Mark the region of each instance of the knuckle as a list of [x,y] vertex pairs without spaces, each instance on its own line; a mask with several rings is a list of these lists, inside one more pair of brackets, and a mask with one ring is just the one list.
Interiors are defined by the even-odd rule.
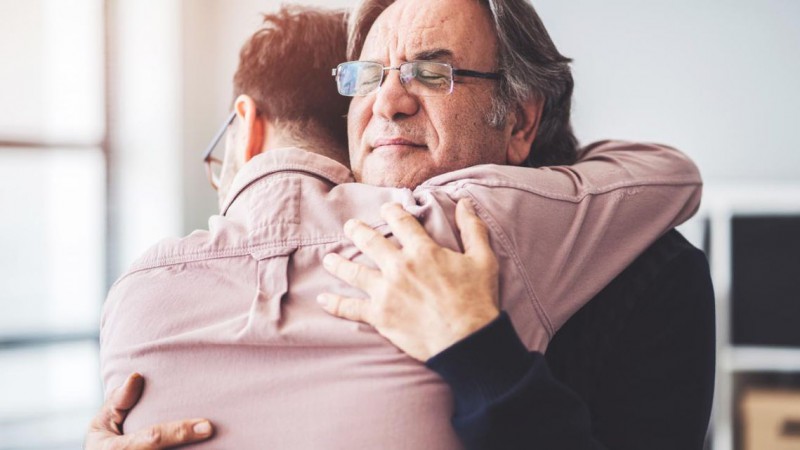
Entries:
[[362,265],[358,264],[354,264],[352,272],[352,276],[353,280],[359,280],[363,278],[364,274],[364,268]]
[[151,445],[160,445],[163,440],[163,433],[160,427],[156,426],[151,428],[147,433],[146,442]]
[[341,299],[338,297],[332,297],[329,301],[328,306],[330,313],[336,316],[340,316],[341,314]]
[[371,315],[371,319],[375,327],[380,328],[386,327],[389,324],[390,314],[388,310],[385,306],[373,308]]
[[108,422],[114,425],[122,423],[124,419],[123,415],[119,410],[113,409],[109,409],[107,413]]
[[390,218],[395,217],[401,214],[405,213],[405,211],[402,206],[402,205],[396,202],[390,202],[384,203],[381,207],[381,212],[385,217]]
[[103,429],[107,428],[106,425],[110,420],[107,411],[107,410],[104,406],[93,418],[90,423],[90,429]]
[[117,410],[106,405],[101,411],[93,420],[92,426],[103,431],[108,431],[119,434],[119,429],[118,424],[122,423],[123,419],[122,414]]
[[404,212],[402,215],[398,216],[395,220],[396,225],[402,228],[408,228],[406,229],[416,228],[416,226],[420,224],[414,216]]
[[481,234],[487,234],[488,232],[488,227],[485,222],[476,216],[473,220],[473,224],[475,231]]
[[184,424],[175,429],[173,438],[174,437],[177,442],[182,442],[186,440],[190,435],[188,428],[188,425]]
[[341,310],[342,314],[346,317],[353,318],[357,317],[358,307],[354,302],[348,302],[342,305]]
[[372,229],[366,229],[363,233],[363,237],[362,241],[364,246],[369,247],[373,247],[378,244],[379,240],[383,238],[379,233]]
[[424,241],[418,244],[415,251],[419,258],[429,261],[434,259],[438,256],[440,249],[438,246],[430,242]]
[[354,231],[353,238],[354,242],[361,246],[369,245],[375,237],[376,232],[371,228],[364,224],[358,224]]
[[356,267],[352,263],[343,261],[339,267],[339,275],[346,281],[351,282],[355,277],[355,273]]
[[391,269],[389,274],[394,280],[399,279],[412,272],[413,272],[414,266],[413,260],[406,258],[398,258],[390,262]]
[[414,217],[404,211],[400,212],[399,211],[395,218],[396,221],[400,224],[409,224],[412,222],[410,221],[415,221]]

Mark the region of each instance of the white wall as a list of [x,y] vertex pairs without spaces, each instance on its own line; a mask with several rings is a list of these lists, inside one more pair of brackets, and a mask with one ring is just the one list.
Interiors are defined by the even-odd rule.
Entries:
[[800,116],[800,3],[791,0],[729,1],[659,0],[655,1],[617,0],[598,1],[582,0],[538,0],[535,4],[562,53],[573,58],[576,82],[574,122],[578,137],[585,142],[607,137],[659,141],[674,145],[688,153],[698,162],[707,182],[800,182],[800,150],[796,131]]

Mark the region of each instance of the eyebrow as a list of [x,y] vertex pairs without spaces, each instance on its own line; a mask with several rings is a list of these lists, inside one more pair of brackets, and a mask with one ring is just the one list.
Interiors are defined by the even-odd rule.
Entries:
[[444,48],[434,48],[436,49],[425,50],[414,54],[412,60],[427,61],[440,60],[445,59],[452,60],[454,55],[452,51],[448,49]]

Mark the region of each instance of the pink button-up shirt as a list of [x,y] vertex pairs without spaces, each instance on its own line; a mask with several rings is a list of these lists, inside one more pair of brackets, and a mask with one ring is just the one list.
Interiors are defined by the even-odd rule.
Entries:
[[438,243],[452,249],[461,249],[453,214],[459,198],[470,197],[490,230],[492,246],[500,262],[500,300],[525,344],[532,350],[544,351],[553,332],[662,234],[691,216],[700,204],[701,180],[693,163],[674,149],[651,145],[608,142],[590,148],[575,166],[534,169],[508,166],[482,165],[438,176],[413,190],[377,187],[354,183],[349,169],[329,159],[300,149],[272,150],[249,161],[237,175],[221,215],[210,218],[208,231],[197,231],[184,238],[164,240],[145,253],[113,286],[105,305],[101,328],[101,375],[106,387],[118,386],[131,371],[140,371],[148,380],[143,397],[127,418],[124,429],[133,431],[154,423],[188,417],[207,417],[216,424],[216,437],[201,447],[240,449],[460,449],[449,422],[452,410],[450,390],[435,374],[394,347],[369,326],[328,316],[316,303],[317,294],[328,291],[351,296],[365,295],[328,274],[321,266],[321,257],[332,251],[365,264],[372,264],[343,236],[342,226],[349,218],[358,218],[390,236],[378,210],[384,202],[398,202],[418,218]]

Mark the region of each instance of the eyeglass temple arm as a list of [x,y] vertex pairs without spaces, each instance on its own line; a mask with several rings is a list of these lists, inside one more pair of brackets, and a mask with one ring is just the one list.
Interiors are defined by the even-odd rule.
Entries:
[[501,78],[501,73],[490,73],[480,72],[469,70],[457,69],[453,69],[453,74],[455,75],[469,77],[477,78],[490,79],[496,80]]
[[203,162],[207,161],[220,139],[221,139],[227,128],[234,120],[236,116],[236,112],[234,110],[229,116],[225,122],[217,132],[214,136],[212,140],[207,148],[204,153]]

